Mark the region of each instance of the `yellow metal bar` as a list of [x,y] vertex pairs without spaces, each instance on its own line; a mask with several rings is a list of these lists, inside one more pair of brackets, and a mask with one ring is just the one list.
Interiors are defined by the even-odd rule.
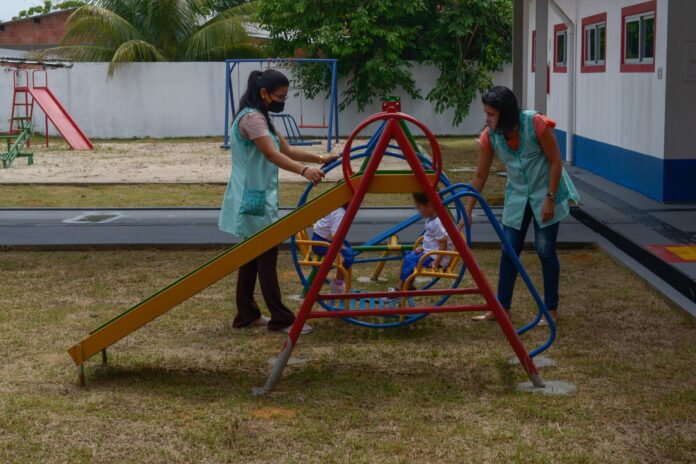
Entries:
[[[94,331],[77,344],[67,350],[77,365],[99,352],[211,285],[253,259],[352,199],[352,191],[345,182],[341,182],[328,191],[272,224],[255,235],[236,245],[197,269],[123,313]],[[376,173],[368,193],[410,193],[423,190],[413,175],[409,173],[384,171]],[[360,182],[362,175],[358,174],[350,180],[355,185]]]

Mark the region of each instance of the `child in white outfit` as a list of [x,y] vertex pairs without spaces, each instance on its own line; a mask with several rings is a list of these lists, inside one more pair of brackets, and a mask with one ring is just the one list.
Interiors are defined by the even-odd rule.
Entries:
[[[330,213],[315,223],[313,227],[313,233],[312,240],[331,243],[345,215],[345,210],[348,205],[346,204]],[[350,269],[354,259],[354,253],[347,240],[342,247],[341,252],[343,259],[343,266],[346,270]],[[330,289],[332,293],[345,293],[345,279],[348,276],[341,276],[337,270],[336,277],[330,282]],[[318,256],[325,256],[328,251],[328,246],[313,245],[312,250]]]

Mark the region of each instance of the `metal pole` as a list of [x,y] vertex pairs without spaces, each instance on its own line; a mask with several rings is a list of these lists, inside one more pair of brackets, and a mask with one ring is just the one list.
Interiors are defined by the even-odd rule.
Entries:
[[327,152],[330,152],[332,147],[333,117],[334,119],[335,93],[335,61],[333,65],[329,65],[332,71],[331,84],[330,98],[329,121],[327,133]]
[[226,70],[226,76],[225,99],[225,118],[224,137],[223,144],[220,148],[229,148],[229,119],[230,99],[231,83],[230,72],[231,74],[230,66],[230,62],[225,62]]

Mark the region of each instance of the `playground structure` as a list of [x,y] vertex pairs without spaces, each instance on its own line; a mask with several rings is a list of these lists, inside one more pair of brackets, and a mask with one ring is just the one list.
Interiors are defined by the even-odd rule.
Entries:
[[[273,119],[283,125],[286,139],[291,145],[312,145],[320,142],[306,140],[300,129],[326,129],[327,152],[331,151],[333,140],[338,143],[338,122],[337,59],[301,58],[292,58],[256,59],[250,58],[248,59],[226,59],[225,119],[224,140],[221,148],[229,149],[229,130],[232,122],[237,114],[235,95],[234,89],[235,85],[245,85],[245,76],[241,76],[240,71],[242,63],[258,63],[261,69],[266,65],[266,70],[274,66],[292,72],[293,67],[312,64],[322,65],[325,69],[326,76],[330,72],[330,86],[328,96],[328,120],[327,115],[326,103],[322,107],[322,116],[321,123],[304,122],[303,91],[299,89],[300,119],[299,125],[294,116],[288,113],[272,114]],[[232,79],[236,69],[237,79]]]
[[[13,86],[13,95],[10,130],[10,137],[16,132],[21,133],[23,126],[27,125],[31,128],[34,112],[34,104],[38,105],[45,114],[45,142],[47,147],[49,142],[48,125],[49,120],[72,149],[77,150],[93,150],[93,145],[60,102],[51,91],[48,85],[48,75],[45,69],[33,69],[30,75],[28,69],[18,69],[14,71]],[[37,76],[43,75],[43,81],[37,81]]]
[[[304,203],[294,211],[94,330],[86,337],[67,351],[78,367],[79,383],[85,384],[84,362],[101,351],[103,364],[107,362],[106,348],[217,281],[281,242],[302,232],[311,224],[342,205],[349,203],[343,221],[324,258],[311,264],[316,271],[312,279],[305,279],[306,294],[301,308],[264,387],[255,391],[260,394],[273,390],[279,380],[306,321],[311,318],[338,317],[353,322],[363,318],[374,318],[369,327],[394,327],[413,322],[431,313],[492,310],[501,328],[534,386],[543,387],[544,383],[532,358],[549,347],[555,337],[555,327],[548,311],[516,255],[511,253],[523,279],[538,306],[538,312],[534,320],[518,330],[514,328],[475,260],[469,246],[469,227],[467,223],[464,235],[460,233],[446,205],[452,204],[460,211],[462,197],[475,197],[479,202],[508,252],[512,248],[488,205],[474,189],[464,184],[449,185],[438,192],[437,188],[443,178],[440,150],[433,134],[419,120],[400,112],[399,102],[385,102],[382,112],[368,118],[353,131],[344,148],[342,159],[327,169],[341,165],[345,178],[329,190]],[[358,210],[366,194],[426,192],[456,248],[448,253],[455,263],[442,272],[430,271],[419,266],[415,273],[434,279],[451,279],[456,283],[446,288],[427,287],[393,292],[362,292],[349,289],[343,294],[321,294],[328,272],[341,264],[335,260]],[[389,230],[372,240],[376,248],[357,251],[380,251],[384,262],[392,258],[388,253],[401,252],[414,245],[399,245],[393,237],[395,231]],[[537,325],[543,317],[549,325],[549,337],[543,345],[529,352],[519,337]],[[430,144],[432,157],[425,163],[423,154],[417,152],[405,122],[413,124],[424,133]],[[376,122],[383,123],[370,141],[358,151],[351,148],[354,139],[363,129]],[[411,169],[406,171],[378,170],[380,163],[385,156],[403,156]],[[485,303],[445,305],[447,298],[455,295],[478,296]],[[464,269],[469,271],[477,287],[458,288]],[[359,157],[365,158],[361,169],[354,174],[350,161]],[[433,297],[441,298],[436,304],[420,305],[418,300]],[[400,303],[387,305],[376,303],[384,298],[400,299]],[[411,218],[399,225],[405,228],[420,219]],[[294,248],[298,250],[307,245],[295,238]],[[312,311],[317,301],[324,307],[323,311]],[[382,271],[377,260],[374,275]],[[387,240],[386,248],[376,244]],[[343,302],[338,304],[326,304],[333,301]]]
[[21,157],[26,157],[28,166],[33,164],[33,152],[23,150],[29,146],[31,134],[31,122],[30,118],[20,117],[16,118],[12,117],[11,124],[18,124],[16,135],[4,135],[0,136],[1,139],[6,141],[6,151],[0,153],[0,160],[2,163],[2,168],[9,168],[15,159]]

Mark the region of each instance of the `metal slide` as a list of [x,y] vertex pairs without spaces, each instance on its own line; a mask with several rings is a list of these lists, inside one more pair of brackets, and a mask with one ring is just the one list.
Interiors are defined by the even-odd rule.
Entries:
[[[239,243],[215,258],[94,330],[80,342],[67,351],[78,366],[80,384],[84,383],[83,362],[101,351],[104,362],[106,359],[106,348],[214,283],[264,252],[277,245],[352,199],[352,190],[346,182],[342,181],[326,192],[244,241]],[[421,191],[421,186],[410,171],[377,171],[370,186],[369,193],[409,193]],[[351,177],[351,184],[357,185],[364,175],[359,173]]]
[[28,89],[34,100],[40,107],[72,149],[79,150],[93,150],[93,145],[53,94],[48,87],[34,87]]

